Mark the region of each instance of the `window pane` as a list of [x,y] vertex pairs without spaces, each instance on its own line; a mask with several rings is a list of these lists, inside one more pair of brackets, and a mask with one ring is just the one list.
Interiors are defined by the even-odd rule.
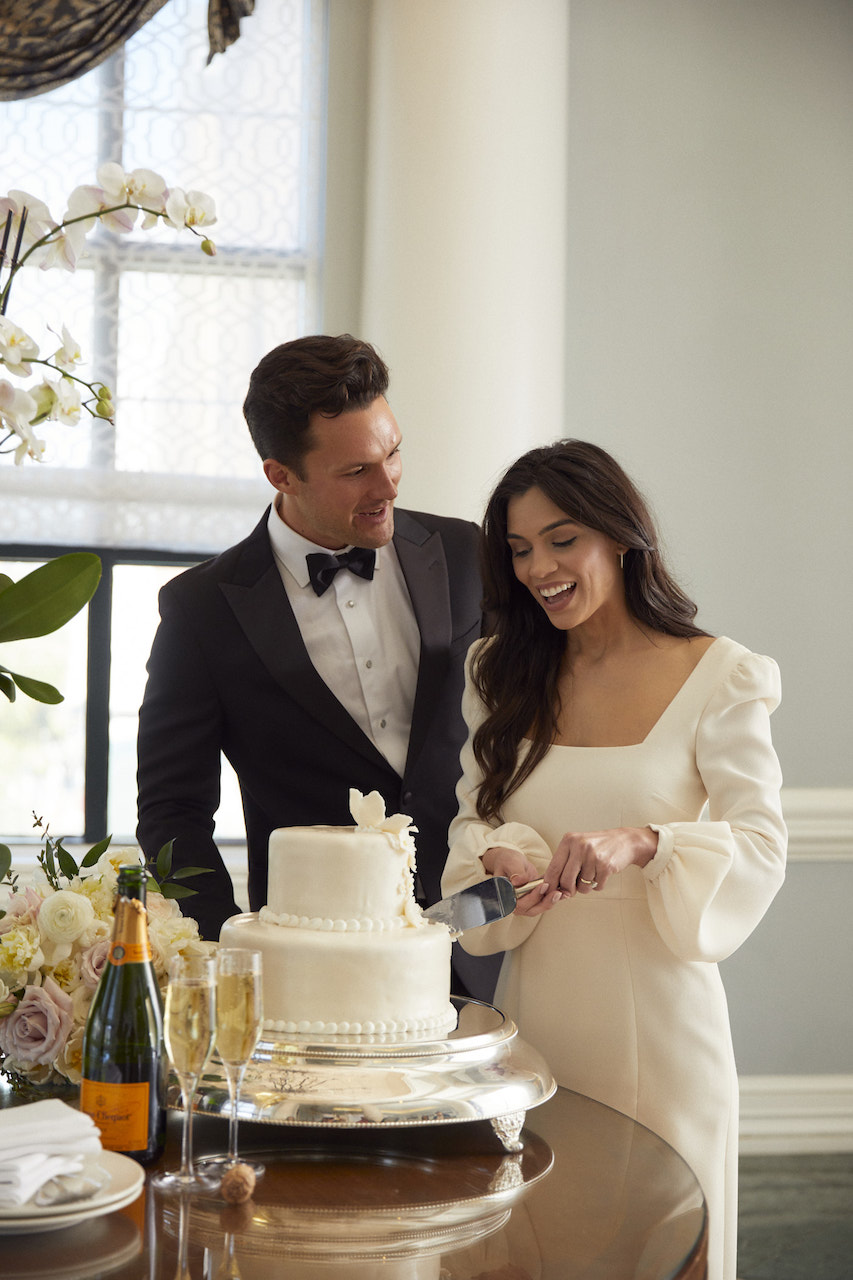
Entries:
[[[139,710],[147,677],[145,667],[159,619],[158,596],[160,588],[184,568],[176,565],[117,565],[113,572],[113,595],[111,651],[109,750],[108,828],[117,843],[133,841],[136,824],[136,742]],[[216,818],[216,835],[218,839],[246,838],[237,779],[227,761],[223,761],[222,800]]]
[[[0,693],[0,758],[4,762],[0,806],[0,833],[12,839],[33,835],[33,810],[42,818],[55,837],[80,835],[84,824],[85,705],[87,650],[87,613],[85,609],[59,631],[44,637],[0,645],[0,662],[5,667],[56,686],[64,696],[64,702],[52,706],[37,702],[19,692],[13,705]],[[33,562],[0,562],[0,570],[17,582],[38,566]]]
[[[202,274],[182,276],[169,273],[128,272],[121,278],[121,339],[118,350],[117,390],[121,406],[116,422],[116,465],[119,470],[161,472],[252,479],[260,475],[260,465],[241,410],[252,369],[262,354],[296,331],[303,308],[304,284],[300,279],[230,278],[225,294],[223,278]],[[144,364],[137,359],[140,348],[147,352]]]

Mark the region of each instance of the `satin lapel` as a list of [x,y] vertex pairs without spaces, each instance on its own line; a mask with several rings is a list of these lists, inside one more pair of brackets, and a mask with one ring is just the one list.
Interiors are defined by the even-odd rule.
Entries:
[[249,540],[237,574],[243,581],[221,582],[220,587],[249,642],[275,681],[320,724],[330,730],[351,748],[377,763],[388,764],[322,680],[311,662],[270,550],[268,537],[264,528],[265,548]]
[[418,757],[427,734],[438,694],[446,674],[452,631],[452,623],[445,551],[440,535],[425,528],[405,511],[395,513],[395,531],[394,544],[408,589],[421,635],[421,652],[407,763],[407,771]]

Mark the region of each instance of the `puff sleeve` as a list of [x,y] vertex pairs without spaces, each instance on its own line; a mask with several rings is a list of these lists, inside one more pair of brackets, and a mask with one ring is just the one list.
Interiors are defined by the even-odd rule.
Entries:
[[[542,876],[552,859],[552,851],[543,838],[532,828],[520,823],[491,824],[482,820],[476,812],[476,799],[482,776],[473,753],[473,737],[484,716],[482,704],[471,680],[470,669],[472,655],[483,641],[478,641],[469,652],[462,708],[469,735],[460,755],[462,773],[456,789],[458,812],[449,829],[449,853],[441,883],[442,894],[446,896],[491,878],[480,860],[488,848],[499,846],[515,849],[527,856]],[[528,938],[542,917],[523,917],[512,914],[504,919],[471,931],[458,940],[464,950],[474,955],[490,955],[517,947]]]
[[784,879],[787,836],[780,803],[781,771],[770,737],[769,716],[780,700],[780,674],[773,659],[751,653],[740,661],[712,695],[696,727],[696,763],[708,797],[708,821],[650,824],[659,834],[658,853],[644,869],[650,911],[661,938],[679,958],[689,961],[720,961],[737,949],[761,920]]

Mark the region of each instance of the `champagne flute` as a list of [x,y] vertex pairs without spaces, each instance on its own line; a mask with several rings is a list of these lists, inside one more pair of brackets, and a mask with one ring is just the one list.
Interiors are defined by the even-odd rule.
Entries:
[[216,1048],[225,1072],[230,1099],[229,1137],[228,1156],[213,1157],[199,1163],[206,1173],[217,1167],[220,1177],[238,1163],[248,1163],[258,1179],[264,1172],[263,1164],[240,1160],[238,1156],[238,1116],[239,1096],[246,1067],[254,1052],[262,1029],[263,1013],[262,984],[262,955],[261,951],[221,947],[216,954]]
[[194,1170],[192,1155],[192,1131],[193,1103],[199,1079],[209,1056],[215,1035],[215,999],[216,987],[215,964],[213,958],[198,956],[178,956],[171,962],[165,1003],[164,1036],[168,1053],[179,1082],[184,1110],[180,1170],[155,1175],[150,1181],[158,1190],[169,1192],[211,1191],[217,1182]]

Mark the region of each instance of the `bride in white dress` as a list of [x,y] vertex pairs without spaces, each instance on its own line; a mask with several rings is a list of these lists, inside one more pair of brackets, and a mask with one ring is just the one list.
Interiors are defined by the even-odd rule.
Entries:
[[493,619],[492,635],[470,651],[464,706],[469,731],[442,889],[446,895],[497,873],[519,885],[544,876],[546,884],[522,898],[510,918],[465,934],[461,945],[474,954],[506,953],[495,1002],[517,1022],[521,1036],[541,1051],[559,1083],[638,1119],[670,1143],[696,1172],[709,1211],[709,1280],[735,1280],[737,1212],[737,1081],[726,1002],[717,964],[739,946],[758,924],[784,878],[786,835],[780,804],[781,773],[769,732],[769,715],[780,699],[777,664],[726,638],[711,638],[694,624],[696,609],[665,570],[649,510],[625,473],[603,449],[575,440],[532,450],[508,470],[489,502],[484,523],[486,609]]

